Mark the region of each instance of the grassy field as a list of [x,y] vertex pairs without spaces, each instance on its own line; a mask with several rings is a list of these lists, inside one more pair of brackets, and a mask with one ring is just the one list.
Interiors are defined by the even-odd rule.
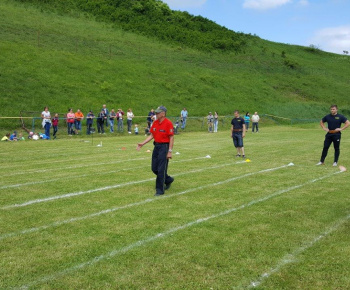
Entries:
[[[348,173],[333,167],[333,148],[329,153],[325,166],[315,166],[320,157],[324,134],[316,124],[303,127],[277,126],[262,127],[259,134],[247,133],[245,140],[246,155],[250,162],[234,157],[235,153],[228,129],[215,134],[203,132],[182,133],[175,138],[174,157],[169,166],[169,172],[176,180],[163,197],[154,197],[155,183],[150,167],[152,145],[148,144],[140,152],[136,152],[136,144],[143,140],[144,136],[95,137],[93,141],[86,137],[45,141],[1,142],[0,211],[0,288],[59,289],[116,289],[218,289],[255,287],[261,289],[350,289],[348,270],[350,251],[350,218]],[[350,162],[350,143],[349,132],[345,131],[342,138],[340,164],[347,167]]]

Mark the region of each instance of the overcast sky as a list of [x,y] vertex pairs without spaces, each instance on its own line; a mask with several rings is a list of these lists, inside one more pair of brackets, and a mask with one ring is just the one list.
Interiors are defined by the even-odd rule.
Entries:
[[350,51],[350,0],[161,0],[167,3],[172,10],[177,10],[186,11],[193,15],[200,15],[232,30],[239,32],[249,33],[270,41],[307,46],[314,45],[325,51],[343,54],[343,51]]

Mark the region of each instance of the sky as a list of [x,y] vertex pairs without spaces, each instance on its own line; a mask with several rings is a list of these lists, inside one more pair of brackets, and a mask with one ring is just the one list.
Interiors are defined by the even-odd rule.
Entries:
[[186,11],[193,15],[200,15],[214,22],[231,30],[248,34],[256,35],[263,39],[275,42],[297,45],[308,46],[312,45],[324,51],[342,54],[346,51],[350,52],[350,0],[161,0],[165,3],[173,10]]

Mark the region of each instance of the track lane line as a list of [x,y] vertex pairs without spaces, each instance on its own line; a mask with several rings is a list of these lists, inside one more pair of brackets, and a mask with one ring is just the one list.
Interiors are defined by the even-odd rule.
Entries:
[[[98,263],[104,260],[110,259],[128,252],[136,248],[146,245],[150,243],[166,237],[179,231],[187,229],[191,227],[208,221],[214,219],[230,214],[239,210],[244,209],[256,204],[263,202],[272,198],[306,185],[309,185],[318,181],[328,178],[333,175],[337,174],[342,172],[336,172],[331,174],[326,175],[319,178],[313,179],[303,184],[295,186],[282,190],[276,192],[263,198],[255,200],[237,207],[226,210],[222,212],[198,219],[188,223],[170,229],[161,233],[156,234],[145,239],[137,241],[126,246],[95,257],[87,261],[54,273],[50,275],[45,276],[21,286],[20,289],[27,289],[36,285],[40,283],[46,283],[58,278],[66,275],[70,273]],[[272,171],[272,169],[268,169],[261,172],[267,172]],[[275,168],[275,170],[287,167],[286,165],[282,167]],[[223,181],[216,184],[220,184],[226,181]]]
[[[113,189],[147,182],[152,181],[156,178],[154,177],[148,179],[129,182],[102,187],[84,191],[75,192],[59,195],[49,197],[40,199],[36,199],[21,203],[14,204],[1,207],[0,210],[4,210],[23,207],[35,204],[47,202],[61,199],[68,198],[81,195]],[[173,176],[178,176],[185,175],[191,173],[195,173],[205,171],[208,169],[206,168],[200,168],[202,169],[191,170],[193,171],[184,172],[172,175]],[[244,161],[240,161],[242,162],[229,163],[222,165],[210,167],[213,168],[213,169],[240,163],[245,163]]]
[[[255,173],[250,173],[235,177],[227,179],[226,180],[186,190],[175,194],[165,195],[160,198],[159,197],[153,198],[148,198],[148,199],[133,203],[115,207],[97,212],[87,215],[64,220],[41,226],[31,228],[9,233],[4,234],[0,235],[0,240],[12,237],[26,234],[36,232],[54,227],[57,227],[62,225],[84,220],[102,215],[129,208],[136,206],[143,205],[152,202],[161,200],[165,198],[170,198],[182,195],[204,189],[209,187],[221,185],[227,183],[250,176],[261,173],[271,171],[271,169],[266,170],[262,170]],[[219,165],[222,167],[232,164],[226,164],[224,165]],[[285,166],[281,167],[278,167],[278,169],[287,167]],[[183,174],[188,174],[187,172]]]
[[284,256],[275,266],[264,273],[256,280],[251,282],[248,288],[254,288],[258,287],[267,279],[274,274],[279,272],[285,266],[296,261],[297,256],[298,256],[312,247],[318,242],[325,238],[329,235],[337,230],[341,226],[350,219],[350,214],[344,218],[339,220],[334,226],[328,228],[327,230],[320,234],[312,240],[307,242],[302,246],[296,249],[292,252]]

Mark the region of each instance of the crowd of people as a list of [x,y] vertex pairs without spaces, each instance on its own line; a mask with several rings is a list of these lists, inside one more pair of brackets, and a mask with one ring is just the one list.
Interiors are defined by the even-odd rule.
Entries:
[[[83,121],[86,120],[86,134],[89,135],[94,132],[95,134],[94,121],[96,119],[97,132],[104,135],[107,129],[112,133],[114,133],[114,127],[117,126],[117,132],[124,132],[124,119],[125,112],[121,109],[109,111],[105,104],[104,104],[96,116],[91,109],[86,116],[78,108],[75,113],[72,108],[69,108],[67,114],[62,118],[56,113],[52,119],[48,107],[45,107],[43,112],[41,114],[42,122],[42,126],[45,130],[45,134],[50,140],[50,129],[53,128],[53,138],[56,139],[58,130],[58,127],[60,119],[64,119],[67,125],[67,132],[68,136],[81,134]],[[129,108],[126,114],[127,126],[127,130],[129,134],[132,134],[132,124],[134,116],[131,108]],[[138,135],[138,124],[134,124],[134,133]]]
[[[245,132],[249,130],[249,125],[251,120],[253,125],[252,128],[252,132],[258,132],[259,130],[258,123],[259,125],[260,118],[257,112],[256,111],[252,117],[250,117],[250,112],[247,112],[244,117],[245,128]],[[211,111],[207,116],[207,120],[208,132],[211,133],[215,132],[214,133],[218,132],[219,116],[218,112],[216,110],[213,115]]]
[[[117,125],[117,132],[124,132],[124,118],[125,112],[121,109],[116,110],[112,108],[110,112],[105,104],[104,104],[99,112],[95,115],[91,109],[86,116],[86,118],[79,108],[74,114],[73,109],[69,109],[66,115],[67,130],[67,134],[70,136],[80,134],[82,130],[82,123],[85,118],[86,120],[86,134],[89,135],[96,132],[93,127],[95,118],[96,120],[97,132],[100,134],[105,134],[105,130],[109,130],[113,134],[115,125]],[[127,123],[127,129],[129,134],[133,133],[132,132],[132,123],[134,116],[131,108],[129,108],[126,115]],[[134,132],[138,135],[138,126],[139,125],[135,124]],[[57,128],[54,127],[54,138],[56,137],[55,132],[57,132]],[[52,126],[58,126],[58,121],[56,125],[53,122]]]
[[[1,141],[15,141],[13,142],[20,141],[24,141],[26,140],[22,133],[17,134],[17,131],[15,131],[11,134],[12,133],[7,133],[6,135],[2,137]],[[39,132],[41,133],[28,132],[28,139],[30,140],[49,139],[49,137],[45,135],[46,134]]]
[[[41,123],[44,133],[36,133],[25,130],[29,133],[28,138],[33,140],[42,139],[46,140],[51,138],[51,131],[52,133],[52,138],[56,140],[59,124],[63,120],[67,129],[67,135],[70,136],[81,134],[84,120],[86,125],[86,134],[89,135],[93,133],[106,134],[106,130],[114,134],[116,125],[116,132],[124,132],[124,121],[126,118],[127,130],[128,134],[132,134],[132,130],[136,136],[139,134],[139,124],[133,124],[134,115],[132,110],[130,107],[125,114],[123,110],[119,108],[118,110],[112,109],[109,111],[106,105],[103,103],[101,110],[95,115],[91,109],[85,117],[84,113],[79,109],[74,112],[72,108],[69,108],[67,113],[61,117],[57,112],[52,116],[47,105],[41,113],[42,123]],[[184,107],[173,125],[174,129],[174,134],[178,134],[179,129],[185,130],[189,114],[186,108]],[[218,133],[219,117],[217,110],[213,115],[210,111],[206,119],[209,133]],[[147,125],[143,128],[145,135],[149,135],[151,126],[157,117],[154,109],[151,109],[146,118]],[[253,131],[258,132],[258,127],[259,117],[256,111],[252,118],[253,126]],[[3,141],[14,141],[19,139],[9,133],[1,139]],[[248,131],[250,119],[249,113],[246,113],[245,119],[246,129]],[[95,129],[94,124],[96,124],[97,130]]]

